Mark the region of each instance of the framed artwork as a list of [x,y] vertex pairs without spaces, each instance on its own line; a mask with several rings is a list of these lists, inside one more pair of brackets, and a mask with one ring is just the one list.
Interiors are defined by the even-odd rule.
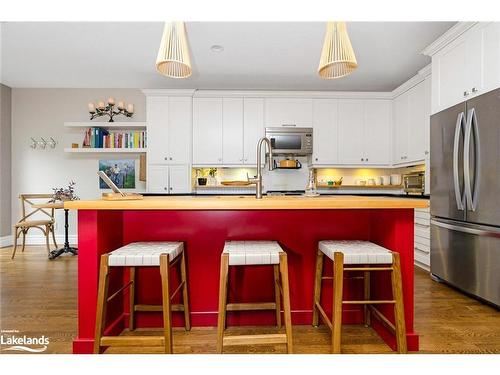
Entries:
[[[115,183],[118,188],[123,189],[135,189],[135,160],[99,160],[99,171],[104,171],[109,178]],[[99,179],[99,185],[100,189],[108,189],[108,187],[100,177]]]

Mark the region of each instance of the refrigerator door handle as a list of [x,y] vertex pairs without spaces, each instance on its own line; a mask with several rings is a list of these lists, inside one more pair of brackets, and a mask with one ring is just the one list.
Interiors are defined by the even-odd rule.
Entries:
[[[479,158],[480,152],[479,138],[477,120],[475,109],[471,108],[468,112],[467,117],[466,129],[464,143],[464,169],[465,191],[467,206],[470,211],[475,211],[477,207],[477,203],[479,190],[479,174],[480,162]],[[474,138],[474,187],[472,188],[471,174],[470,169],[470,159],[471,153],[470,146],[472,135]]]
[[463,129],[464,125],[464,112],[460,112],[457,118],[455,130],[454,142],[453,153],[453,169],[454,189],[456,201],[457,206],[458,210],[463,211],[464,209],[465,192],[460,192],[459,171],[459,164],[458,166],[459,158],[459,149],[460,135]]
[[447,229],[461,232],[475,235],[500,238],[500,228],[494,228],[477,225],[473,226],[469,226],[465,224],[459,225],[455,224],[454,222],[442,219],[432,219],[431,224],[439,227]]

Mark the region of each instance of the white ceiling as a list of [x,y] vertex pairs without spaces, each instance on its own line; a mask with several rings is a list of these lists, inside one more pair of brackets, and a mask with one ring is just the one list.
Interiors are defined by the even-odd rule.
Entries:
[[[429,58],[420,54],[421,50],[452,26],[454,22],[348,22],[348,30],[360,67],[350,76],[336,80],[322,80],[316,72],[324,36],[325,22],[190,22],[186,24],[194,72],[190,78],[181,80],[168,79],[156,73],[154,65],[163,27],[163,23],[113,22],[100,23],[94,22],[62,23],[46,22],[42,23],[4,23],[2,33],[2,82],[11,87],[173,88],[228,89],[276,89],[366,91],[386,91],[394,89],[430,62]],[[209,47],[215,44],[224,46],[223,53],[213,53]]]

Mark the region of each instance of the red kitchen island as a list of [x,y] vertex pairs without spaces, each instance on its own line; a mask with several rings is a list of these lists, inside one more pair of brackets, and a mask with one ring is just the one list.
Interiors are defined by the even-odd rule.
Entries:
[[[382,197],[352,196],[322,196],[313,198],[298,196],[268,197],[258,200],[251,196],[167,196],[163,197],[146,197],[142,200],[126,201],[111,201],[97,200],[65,202],[64,208],[78,211],[78,334],[73,343],[73,353],[92,353],[93,346],[99,260],[100,255],[132,242],[141,241],[184,241],[186,251],[192,326],[217,326],[217,316],[220,255],[226,240],[277,240],[288,254],[292,324],[311,324],[312,316],[315,259],[318,241],[328,239],[349,239],[368,240],[400,253],[402,274],[408,350],[418,351],[418,335],[414,330],[414,295],[413,249],[414,208],[428,207],[428,200]],[[236,302],[272,301],[274,292],[272,267],[266,269],[256,266],[230,270],[229,301]],[[161,304],[160,276],[157,268],[144,268],[137,270],[136,303]],[[106,334],[118,334],[128,325],[128,297],[126,291],[122,297],[114,299],[108,307]],[[252,312],[233,312],[228,315],[228,325],[275,325],[274,311]],[[390,275],[380,271],[372,276],[372,298],[387,299],[390,295]],[[353,300],[363,297],[363,282],[354,271],[345,275],[344,297]],[[363,308],[359,305],[343,305],[343,324],[359,324],[363,322]],[[162,327],[161,312],[137,312],[137,327]],[[383,322],[372,318],[372,326],[387,344],[395,350],[395,337]],[[120,288],[128,278],[128,271],[113,268],[110,278],[110,294]],[[322,294],[322,306],[331,306],[332,292],[330,283],[324,282]],[[380,310],[390,321],[395,322],[391,305],[381,305]],[[182,314],[173,313],[174,325],[182,325]],[[326,262],[325,274],[331,271],[331,262]]]

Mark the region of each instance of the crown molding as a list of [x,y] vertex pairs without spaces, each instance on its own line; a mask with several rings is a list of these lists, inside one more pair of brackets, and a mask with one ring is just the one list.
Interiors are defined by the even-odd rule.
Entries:
[[336,91],[270,91],[263,90],[259,91],[241,90],[197,90],[194,95],[194,97],[243,97],[266,98],[292,98],[315,99],[388,99],[392,98],[392,92],[358,92]]
[[419,70],[417,74],[426,78],[431,75],[432,71],[432,64],[430,63],[424,67],[423,68]]
[[142,89],[141,91],[147,96],[193,96],[194,94],[197,90],[195,89]]
[[479,22],[458,22],[422,51],[421,54],[429,56],[432,56],[452,41],[454,40],[471,28]]

